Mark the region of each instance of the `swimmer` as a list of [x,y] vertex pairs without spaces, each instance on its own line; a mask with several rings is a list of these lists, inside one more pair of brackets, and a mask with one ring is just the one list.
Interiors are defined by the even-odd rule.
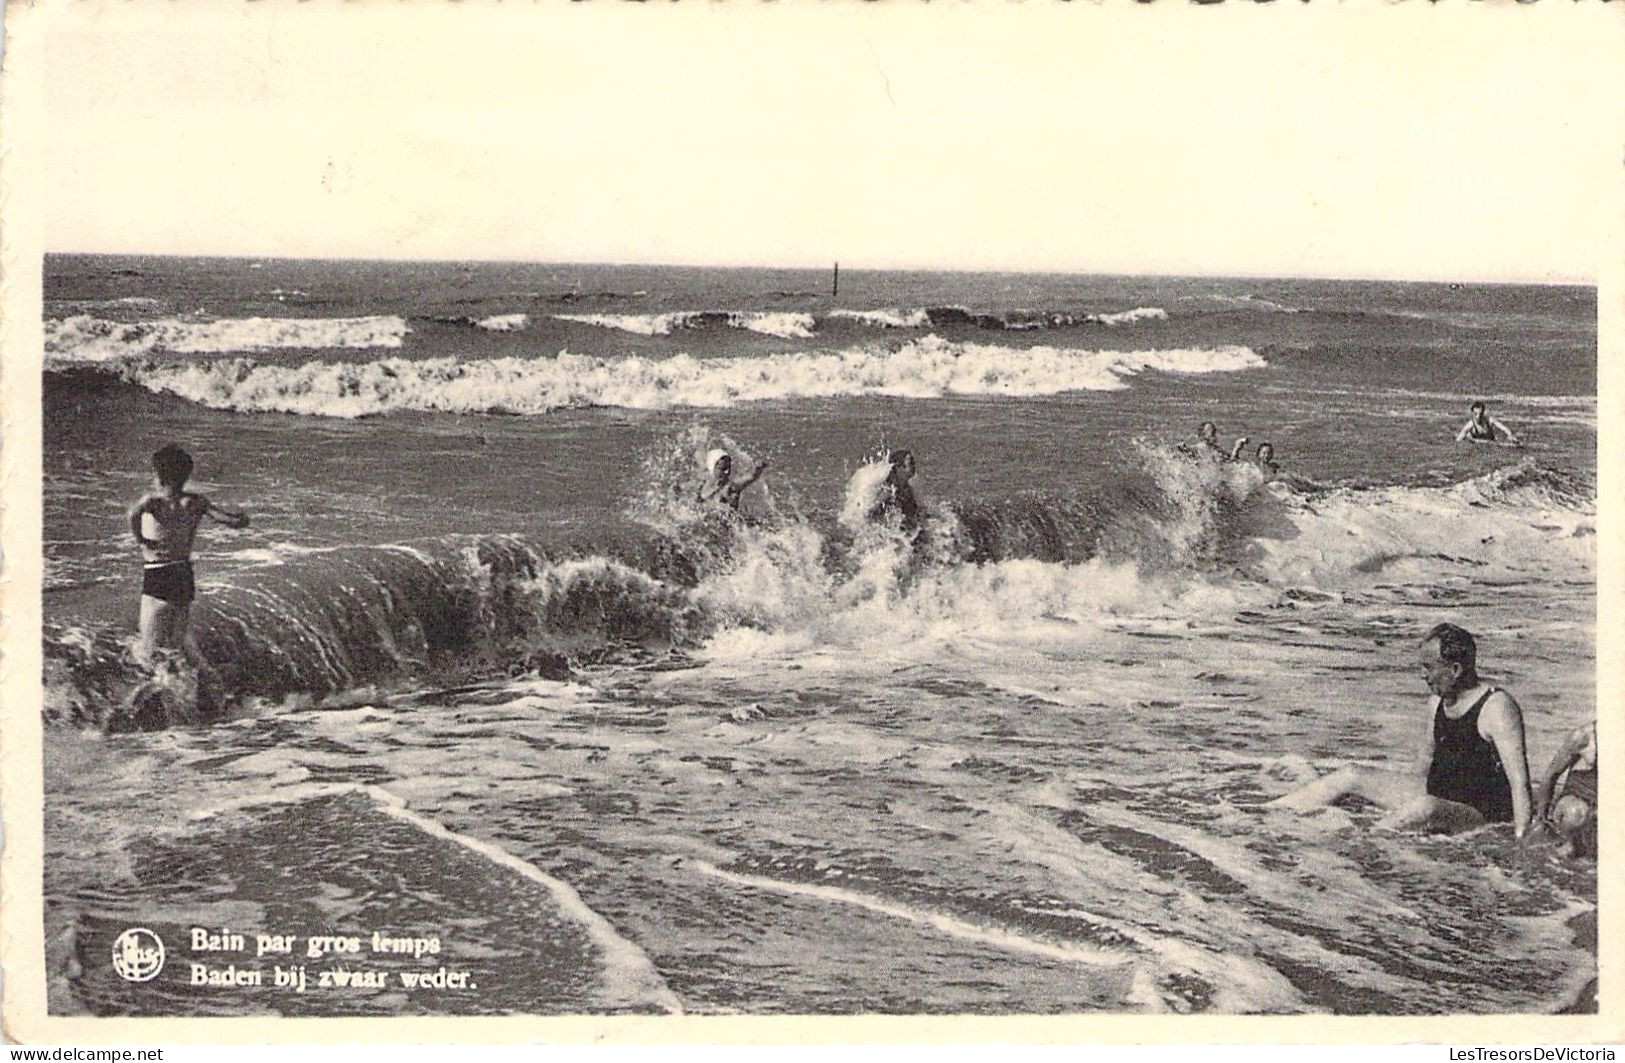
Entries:
[[[1569,856],[1596,852],[1597,762],[1596,723],[1573,730],[1554,756],[1535,794],[1535,819],[1543,823],[1567,843]],[[1557,793],[1558,779],[1566,773],[1561,793]]]
[[1419,655],[1423,679],[1432,694],[1415,764],[1408,773],[1347,766],[1269,804],[1301,811],[1324,807],[1346,795],[1356,795],[1389,810],[1378,826],[1450,834],[1493,822],[1512,822],[1515,836],[1523,840],[1532,820],[1531,804],[1522,715],[1517,702],[1505,690],[1483,681],[1476,671],[1476,644],[1470,632],[1447,622],[1431,629],[1420,644]]
[[178,648],[184,645],[195,588],[191,555],[195,533],[206,515],[230,528],[241,529],[250,523],[246,514],[211,503],[205,496],[184,490],[194,465],[192,457],[177,445],[170,443],[152,455],[156,490],[140,498],[128,512],[130,530],[143,550],[143,579],[136,655],[145,660],[158,648]]
[[722,449],[712,449],[707,455],[707,466],[710,474],[706,483],[702,484],[697,497],[698,502],[717,502],[735,511],[739,509],[741,494],[761,477],[768,464],[765,460],[758,462],[749,477],[736,483],[731,480],[732,466],[732,456]]
[[1457,432],[1456,441],[1488,442],[1497,442],[1497,432],[1504,433],[1507,443],[1521,447],[1521,441],[1510,428],[1487,414],[1486,404],[1482,401],[1477,401],[1470,406],[1470,420]]
[[1207,456],[1215,458],[1224,458],[1224,452],[1217,441],[1217,428],[1214,422],[1205,421],[1199,426],[1197,442],[1184,441],[1177,444],[1174,449],[1184,455],[1190,457]]
[[909,450],[894,450],[888,455],[889,471],[881,486],[879,499],[869,512],[868,519],[872,522],[883,521],[892,511],[898,514],[901,529],[916,540],[920,531],[920,506],[909,483],[917,471],[915,462]]
[[1268,442],[1258,444],[1255,454],[1254,463],[1264,475],[1266,480],[1276,477],[1280,471],[1279,465],[1273,460],[1274,452],[1272,444]]

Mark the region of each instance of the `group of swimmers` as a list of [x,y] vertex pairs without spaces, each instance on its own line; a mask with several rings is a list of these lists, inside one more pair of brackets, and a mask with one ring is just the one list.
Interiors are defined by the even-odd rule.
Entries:
[[1279,474],[1280,467],[1274,460],[1275,449],[1269,441],[1258,443],[1252,457],[1248,458],[1245,453],[1250,440],[1247,436],[1238,437],[1227,453],[1218,441],[1218,429],[1213,421],[1204,421],[1200,426],[1198,434],[1200,444],[1205,447],[1207,453],[1229,462],[1251,462],[1269,479]]
[[[871,522],[880,523],[893,514],[902,531],[911,538],[917,536],[921,528],[921,509],[910,483],[916,473],[915,459],[909,449],[890,450],[885,459],[888,468],[887,476],[880,486],[878,496],[867,516]],[[697,491],[696,502],[718,504],[729,510],[738,512],[742,493],[760,479],[768,464],[765,460],[757,462],[751,474],[743,480],[736,481],[732,479],[733,458],[726,450],[712,448],[706,456],[707,477]]]
[[[1259,443],[1250,458],[1245,452],[1251,440],[1246,436],[1239,436],[1227,451],[1220,443],[1216,423],[1204,420],[1198,430],[1199,445],[1202,449],[1197,451],[1228,462],[1249,462],[1259,469],[1266,481],[1281,478],[1280,465],[1274,460],[1276,448],[1268,441]],[[1520,448],[1524,443],[1508,426],[1488,414],[1486,402],[1476,401],[1470,405],[1470,418],[1455,435],[1455,441],[1484,442],[1502,442]],[[1188,454],[1192,448],[1183,446]]]
[[[1348,766],[1272,802],[1298,811],[1322,807],[1353,794],[1389,810],[1385,826],[1452,832],[1494,822],[1510,822],[1518,839],[1528,836],[1532,824],[1543,824],[1566,841],[1571,854],[1595,853],[1597,756],[1595,722],[1569,734],[1540,783],[1531,788],[1521,708],[1509,692],[1482,679],[1476,669],[1476,641],[1468,631],[1446,622],[1431,629],[1419,645],[1422,678],[1432,694],[1415,762],[1407,772]],[[184,645],[195,588],[190,551],[205,516],[238,530],[249,525],[248,514],[216,504],[185,487],[195,466],[191,455],[173,443],[152,454],[155,488],[129,509],[129,526],[142,551],[143,577],[137,652],[144,660],[160,649],[178,649]],[[921,534],[921,509],[910,484],[917,467],[908,450],[893,450],[887,457],[887,475],[868,514],[870,521],[892,520],[914,541]],[[706,455],[707,476],[695,499],[737,513],[742,493],[761,479],[769,463],[760,460],[745,479],[733,479],[733,457],[715,448]],[[1485,438],[1471,432],[1503,433],[1514,444],[1518,438],[1475,403],[1474,417],[1456,438]],[[1199,433],[1202,444],[1223,460],[1243,461],[1244,436],[1225,454],[1218,445],[1216,424],[1204,421]],[[1270,478],[1278,472],[1271,444],[1261,442],[1252,460]]]
[[[147,660],[159,649],[179,649],[184,646],[196,589],[191,554],[198,529],[206,516],[236,530],[249,525],[248,514],[219,505],[186,487],[195,465],[192,456],[176,444],[167,444],[152,455],[154,489],[141,497],[128,511],[129,527],[142,552],[143,572],[136,653]],[[869,516],[872,521],[885,521],[891,513],[906,535],[917,536],[921,527],[921,509],[910,484],[917,468],[911,452],[897,449],[887,455],[888,473]],[[737,513],[743,493],[761,478],[769,463],[759,460],[748,477],[733,479],[733,457],[723,449],[712,449],[706,457],[708,476],[699,489],[695,501],[717,505]]]

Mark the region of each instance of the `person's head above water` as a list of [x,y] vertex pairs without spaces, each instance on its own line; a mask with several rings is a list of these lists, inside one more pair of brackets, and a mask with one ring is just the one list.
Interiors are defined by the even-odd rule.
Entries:
[[1486,414],[1487,409],[1486,403],[1480,400],[1471,404],[1470,409],[1470,413],[1476,417]]
[[1199,437],[1204,440],[1215,441],[1217,437],[1217,428],[1215,423],[1210,421],[1203,421],[1199,428]]
[[193,471],[194,465],[192,457],[177,444],[171,443],[161,448],[153,454],[151,459],[158,483],[166,489],[178,489],[183,487]]
[[718,482],[725,482],[731,476],[732,458],[725,450],[718,448],[708,451],[706,462],[709,472],[715,477]]
[[905,482],[914,476],[916,471],[915,461],[911,452],[905,449],[889,452],[888,459],[891,470],[891,476]]
[[1272,444],[1266,441],[1259,444],[1256,451],[1256,456],[1260,462],[1269,462],[1273,460],[1274,450]]
[[1476,670],[1476,642],[1469,632],[1455,624],[1441,623],[1430,630],[1420,643],[1419,654],[1424,681],[1432,692],[1443,699],[1478,685],[1479,680]]

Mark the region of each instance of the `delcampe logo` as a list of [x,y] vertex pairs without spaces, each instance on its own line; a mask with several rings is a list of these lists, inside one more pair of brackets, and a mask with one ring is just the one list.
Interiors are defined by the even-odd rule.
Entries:
[[115,971],[121,978],[133,982],[144,982],[157,976],[164,965],[165,951],[161,939],[152,931],[142,926],[125,930],[114,942],[112,949],[112,964]]

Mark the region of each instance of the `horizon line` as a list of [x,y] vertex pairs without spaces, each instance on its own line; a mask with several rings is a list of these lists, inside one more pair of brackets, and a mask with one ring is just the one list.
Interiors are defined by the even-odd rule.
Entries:
[[[1596,277],[1533,278],[1529,277],[1413,276],[1370,274],[1172,272],[1133,270],[1112,271],[1108,270],[1044,267],[901,265],[873,266],[850,264],[841,268],[854,273],[931,273],[1002,274],[1163,279],[1238,280],[1306,280],[1384,283],[1510,285],[1599,288]],[[410,257],[394,258],[369,255],[320,255],[246,254],[238,252],[98,251],[47,249],[41,257],[57,256],[149,258],[164,259],[216,259],[233,261],[346,262],[402,264],[574,266],[578,267],[707,269],[815,272],[826,273],[841,261],[832,259],[828,265],[676,261],[612,261],[608,260],[451,257]]]

